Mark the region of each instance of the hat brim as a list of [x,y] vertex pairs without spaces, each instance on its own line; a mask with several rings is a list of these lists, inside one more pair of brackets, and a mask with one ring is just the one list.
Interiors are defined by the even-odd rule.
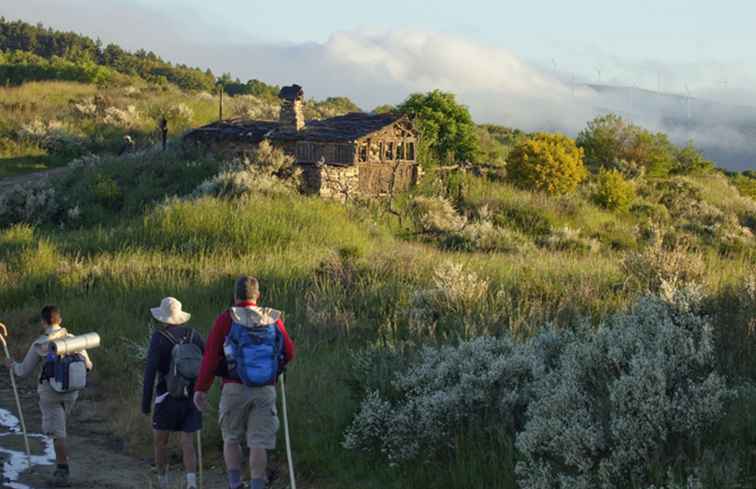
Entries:
[[158,321],[166,324],[175,325],[180,325],[185,323],[189,321],[191,317],[191,314],[186,312],[181,311],[176,313],[172,315],[165,315],[163,311],[160,307],[150,309],[152,316]]

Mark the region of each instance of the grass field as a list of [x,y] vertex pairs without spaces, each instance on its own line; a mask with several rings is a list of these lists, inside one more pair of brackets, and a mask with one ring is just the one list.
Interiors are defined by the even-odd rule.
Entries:
[[[149,450],[150,422],[138,412],[144,351],[152,326],[148,310],[169,294],[180,299],[193,316],[192,325],[207,334],[214,318],[229,304],[233,280],[242,273],[260,278],[264,304],[284,310],[287,326],[298,346],[299,356],[288,372],[291,423],[298,471],[303,480],[317,488],[516,487],[514,467],[519,458],[512,434],[480,425],[481,418],[496,426],[497,419],[471,417],[423,462],[392,465],[380,454],[366,454],[343,448],[344,437],[371,384],[355,377],[355,354],[368,350],[407,352],[407,365],[424,346],[452,345],[480,336],[509,336],[520,342],[539,334],[547,324],[570,330],[586,323],[593,327],[667,283],[698,284],[705,293],[707,313],[715,329],[718,368],[734,383],[756,382],[754,315],[756,294],[749,295],[754,269],[756,202],[741,194],[720,174],[639,180],[637,197],[627,209],[609,211],[595,203],[591,181],[565,197],[518,189],[498,176],[430,174],[413,193],[396,196],[390,213],[381,202],[342,204],[281,190],[257,189],[238,199],[195,195],[195,189],[221,171],[223,163],[208,155],[188,153],[175,144],[166,152],[154,151],[156,114],[170,113],[172,134],[213,119],[217,102],[213,97],[145,87],[100,90],[77,84],[29,83],[16,88],[0,88],[0,119],[0,176],[61,165],[93,151],[101,156],[80,160],[68,174],[39,187],[30,186],[0,200],[0,311],[15,335],[10,342],[18,355],[36,329],[36,314],[45,303],[61,305],[67,326],[75,333],[99,331],[105,346],[95,352],[94,393],[113,412],[112,427],[133,453],[143,455]],[[740,481],[754,481],[756,465],[751,449],[756,440],[755,397],[742,396],[728,405],[727,415],[704,440],[712,446],[727,440],[741,464]],[[385,361],[368,373],[380,385],[406,365]],[[209,456],[218,458],[221,440],[215,423],[209,421],[205,435]],[[140,151],[124,157],[111,156],[126,133],[135,137]],[[239,99],[237,111],[260,111],[259,100]],[[700,447],[682,447],[681,452],[698,454]],[[281,448],[273,456],[283,461]]]

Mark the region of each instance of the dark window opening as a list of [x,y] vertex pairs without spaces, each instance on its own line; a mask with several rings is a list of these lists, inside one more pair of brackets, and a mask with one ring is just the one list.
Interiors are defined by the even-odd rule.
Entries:
[[392,160],[394,159],[393,146],[393,142],[389,142],[385,144],[385,159],[388,160]]
[[364,143],[360,145],[359,154],[359,161],[362,162],[367,162],[368,150],[367,144]]
[[415,159],[415,149],[414,142],[410,142],[408,143],[407,144],[407,152],[406,159],[409,160],[414,161]]
[[404,160],[405,158],[405,146],[403,142],[398,142],[397,145],[396,152],[396,156],[397,160]]

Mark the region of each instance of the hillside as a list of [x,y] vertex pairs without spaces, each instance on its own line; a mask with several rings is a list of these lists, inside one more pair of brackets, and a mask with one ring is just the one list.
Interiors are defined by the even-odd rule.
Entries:
[[[750,487],[756,482],[756,323],[756,204],[752,174],[725,175],[692,146],[677,147],[666,137],[612,115],[592,121],[576,140],[557,134],[528,134],[513,128],[474,124],[468,110],[442,91],[414,94],[398,107],[380,107],[411,114],[423,134],[423,179],[411,191],[378,199],[326,200],[301,194],[294,160],[269,144],[233,162],[180,143],[183,130],[217,119],[218,95],[158,81],[137,70],[122,84],[30,79],[0,89],[0,177],[53,167],[62,169],[45,179],[32,178],[0,190],[0,319],[15,331],[32,331],[41,304],[58,303],[72,332],[98,331],[104,346],[92,353],[96,366],[86,403],[108,413],[108,427],[122,443],[121,451],[143,460],[150,451],[150,419],[138,414],[141,374],[152,327],[147,310],[165,296],[177,296],[192,315],[193,325],[204,334],[228,302],[234,277],[246,272],[260,278],[264,304],[282,309],[299,356],[286,373],[296,471],[304,487],[335,489],[607,487],[612,489]],[[260,119],[277,118],[276,86],[232,80],[223,76],[224,115]],[[359,109],[346,98],[306,102],[307,118],[321,118]],[[205,419],[205,452],[219,478],[221,438],[212,413]],[[167,116],[171,138],[165,152],[157,144],[157,119]],[[285,471],[285,453],[281,445],[272,454],[273,466]],[[27,337],[12,336],[11,347],[20,356]],[[127,135],[135,139],[135,147],[118,156]],[[211,392],[211,405],[218,405],[218,385]],[[88,44],[72,34],[71,45]],[[147,466],[138,481],[152,478]],[[85,429],[79,419],[70,430]]]

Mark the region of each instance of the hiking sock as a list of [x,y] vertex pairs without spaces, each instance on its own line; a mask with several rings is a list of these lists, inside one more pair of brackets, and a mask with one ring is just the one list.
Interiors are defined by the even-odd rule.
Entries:
[[229,485],[229,489],[237,489],[242,486],[241,479],[241,470],[229,470],[227,473]]
[[263,479],[252,479],[250,489],[265,489],[266,487],[266,481]]
[[186,473],[186,477],[187,487],[189,489],[196,489],[197,487],[197,478],[196,473]]

